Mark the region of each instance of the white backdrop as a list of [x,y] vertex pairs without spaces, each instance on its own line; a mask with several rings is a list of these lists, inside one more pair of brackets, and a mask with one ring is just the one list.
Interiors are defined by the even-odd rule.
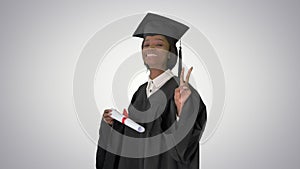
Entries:
[[[1,145],[0,160],[1,168],[48,169],[52,168],[63,169],[90,169],[95,168],[95,145],[83,131],[77,118],[74,107],[72,85],[75,66],[83,48],[94,34],[102,28],[120,18],[136,14],[141,14],[151,11],[164,15],[175,16],[192,24],[204,34],[215,48],[224,71],[226,86],[226,104],[220,124],[213,136],[201,146],[201,169],[225,169],[230,168],[245,169],[261,168],[279,169],[283,168],[298,169],[300,165],[299,160],[299,150],[300,136],[297,130],[300,126],[298,121],[300,117],[298,99],[300,84],[298,72],[300,72],[299,64],[300,14],[300,3],[295,0],[281,0],[273,1],[269,0],[192,1],[105,1],[15,1],[0,1],[0,39],[1,45],[0,56],[0,75],[1,79],[0,88],[0,117]],[[110,37],[108,34],[103,40]]]

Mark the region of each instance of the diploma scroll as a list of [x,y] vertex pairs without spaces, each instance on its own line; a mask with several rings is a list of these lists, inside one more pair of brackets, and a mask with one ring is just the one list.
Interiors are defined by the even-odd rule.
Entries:
[[132,120],[128,118],[116,110],[114,109],[112,109],[111,116],[114,119],[137,131],[138,132],[143,133],[145,130],[146,129],[142,126],[138,124]]

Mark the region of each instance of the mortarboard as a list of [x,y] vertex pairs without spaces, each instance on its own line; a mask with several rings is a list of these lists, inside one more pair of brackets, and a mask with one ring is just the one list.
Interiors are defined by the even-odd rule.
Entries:
[[[150,34],[157,34],[167,36],[173,38],[178,41],[189,28],[189,27],[181,23],[166,17],[151,13],[147,13],[147,14],[141,22],[132,36],[137,37],[144,38],[145,35]],[[182,56],[181,45],[180,43],[179,52],[179,59],[178,72],[178,76],[180,76],[182,65]]]

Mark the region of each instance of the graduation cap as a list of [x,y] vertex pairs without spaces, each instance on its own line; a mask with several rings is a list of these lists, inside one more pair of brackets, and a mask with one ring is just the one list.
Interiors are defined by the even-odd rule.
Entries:
[[[134,37],[138,37],[143,38],[148,34],[155,34],[167,36],[172,38],[178,41],[189,28],[189,27],[181,23],[166,17],[151,13],[147,13],[147,14],[137,28],[133,35]],[[179,51],[178,55],[179,55],[178,76],[180,76],[182,67],[182,56],[181,45],[180,43]]]

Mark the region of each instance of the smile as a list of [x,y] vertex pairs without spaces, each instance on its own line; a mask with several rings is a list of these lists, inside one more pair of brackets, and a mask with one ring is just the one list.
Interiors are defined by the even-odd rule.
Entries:
[[158,55],[150,53],[151,54],[146,54],[146,57],[154,57],[158,56]]

